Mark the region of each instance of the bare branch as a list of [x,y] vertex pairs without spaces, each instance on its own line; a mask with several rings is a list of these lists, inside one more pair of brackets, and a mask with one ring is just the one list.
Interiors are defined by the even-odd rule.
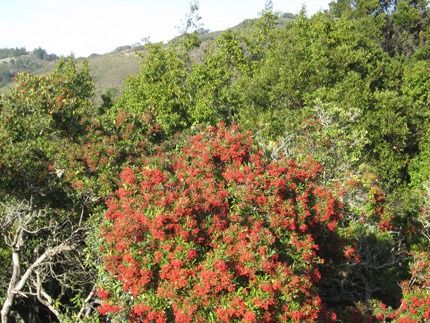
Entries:
[[[83,208],[78,223],[75,228],[72,221],[67,217],[60,223],[48,218],[48,209],[35,210],[31,201],[13,201],[9,204],[2,204],[2,216],[4,224],[1,228],[5,241],[12,251],[12,273],[1,313],[2,322],[6,323],[16,296],[28,297],[26,295],[35,295],[40,302],[46,306],[59,318],[60,313],[53,305],[52,298],[43,288],[43,283],[53,278],[59,278],[63,275],[55,271],[59,268],[67,268],[70,263],[75,264],[80,262],[66,256],[58,257],[75,251],[78,247],[84,245],[85,233],[86,229],[82,226],[84,213]],[[30,239],[40,239],[41,243],[33,251],[34,258],[26,256],[26,240]],[[36,293],[31,291],[32,284],[36,289]],[[20,269],[27,263],[25,270]],[[62,276],[67,279],[67,274]],[[25,287],[30,291],[24,291]],[[38,254],[40,249],[42,253]]]

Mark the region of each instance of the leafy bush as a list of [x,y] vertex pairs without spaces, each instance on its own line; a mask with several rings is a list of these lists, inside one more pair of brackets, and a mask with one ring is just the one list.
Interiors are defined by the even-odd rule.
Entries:
[[105,265],[111,277],[98,291],[104,301],[99,313],[111,315],[117,319],[138,322],[170,322],[243,321],[247,322],[266,321],[314,320],[321,315],[321,302],[314,284],[320,279],[319,265],[325,261],[319,255],[320,241],[332,235],[337,221],[341,217],[337,200],[322,186],[314,185],[322,167],[310,157],[300,165],[286,159],[271,162],[263,161],[261,151],[254,150],[251,133],[244,133],[236,126],[230,131],[220,124],[192,137],[175,153],[170,154],[160,151],[157,156],[150,158],[140,168],[125,168],[121,176],[121,187],[107,204],[106,222],[102,233]]

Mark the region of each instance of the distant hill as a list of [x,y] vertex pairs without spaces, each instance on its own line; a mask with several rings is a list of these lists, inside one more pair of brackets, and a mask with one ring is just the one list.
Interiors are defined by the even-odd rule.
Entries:
[[54,54],[49,54],[43,49],[40,47],[32,51],[28,51],[24,48],[7,49],[7,48],[0,49],[0,93],[5,93],[13,83],[13,79],[16,73],[19,73],[25,71],[36,74],[45,74],[50,72],[54,67],[56,61],[60,58]]
[[[115,93],[114,99],[119,97],[124,86],[125,79],[130,75],[137,75],[139,72],[141,59],[135,52],[141,52],[145,50],[143,45],[137,43],[132,45],[126,45],[118,47],[111,52],[103,55],[93,54],[86,58],[88,60],[90,69],[95,85],[95,96],[94,100],[97,105],[102,103],[101,95],[108,93]],[[39,48],[32,51],[28,51],[24,48],[6,49],[0,49],[0,94],[6,93],[10,88],[14,86],[13,79],[15,74],[25,71],[39,75],[47,74],[53,70],[59,57],[54,54],[47,54],[45,50]],[[199,40],[204,44],[209,41],[212,41],[219,37],[223,31],[211,31],[201,28],[197,32]],[[281,28],[296,19],[296,15],[289,13],[285,13],[277,20],[277,26]],[[255,23],[255,19],[246,19],[230,29],[237,30],[247,27],[251,27]],[[178,40],[177,36],[168,43],[174,43]]]
[[[200,28],[197,32],[198,39],[203,43],[207,41],[212,41],[219,37],[225,30],[215,31],[211,32],[211,31]],[[283,13],[277,21],[277,27],[282,28],[297,18],[297,15],[290,13]],[[237,25],[233,27],[229,28],[229,29],[234,31],[245,28],[250,27],[254,24],[257,19],[245,19]],[[170,41],[175,42],[178,37],[176,37]]]
[[92,74],[95,87],[95,96],[94,100],[97,105],[102,103],[101,96],[108,91],[113,91],[115,94],[114,99],[118,98],[121,94],[121,90],[123,89],[125,79],[130,75],[137,75],[140,69],[140,62],[141,58],[133,51],[126,51],[113,52],[102,55],[92,55],[87,58],[91,74]]

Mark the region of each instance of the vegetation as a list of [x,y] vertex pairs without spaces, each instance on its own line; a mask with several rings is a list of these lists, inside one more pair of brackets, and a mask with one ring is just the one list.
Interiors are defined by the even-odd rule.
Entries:
[[[115,313],[116,320],[171,321],[193,322],[210,320],[287,321],[292,319],[313,320],[319,316],[320,299],[314,284],[319,278],[318,264],[322,261],[318,255],[319,243],[330,237],[339,217],[339,203],[323,188],[315,185],[321,165],[311,160],[298,165],[291,161],[283,159],[269,163],[262,160],[261,151],[253,151],[251,133],[240,133],[236,125],[230,131],[220,124],[190,138],[176,154],[170,155],[159,152],[140,169],[125,168],[121,175],[121,188],[116,192],[117,198],[109,199],[105,225],[102,231],[105,265],[110,274],[118,278],[123,289],[119,291],[109,285],[100,287],[99,292],[104,300],[100,313]],[[125,293],[133,295],[132,302],[121,296]]]
[[9,57],[17,57],[28,54],[25,48],[14,48],[16,49],[10,48],[12,49],[2,48],[4,49],[0,49],[0,59],[6,58]]
[[46,50],[39,47],[32,52],[28,52],[25,48],[7,49],[0,49],[0,88],[4,87],[12,83],[15,75],[20,72],[26,71],[30,73],[36,72],[40,72],[47,67],[50,71],[49,67],[51,61],[56,61],[60,58],[54,54],[47,54]]
[[168,45],[147,43],[141,55],[140,73],[128,78],[120,98],[116,98],[119,89],[111,84],[100,91],[101,101],[94,103],[94,84],[87,61],[80,62],[73,57],[60,59],[50,75],[17,74],[16,87],[0,97],[0,178],[1,252],[2,322],[17,320],[107,322],[420,322],[430,319],[430,267],[428,250],[430,241],[429,104],[429,4],[426,0],[372,1],[339,0],[330,4],[330,9],[307,18],[305,11],[295,17],[283,13],[283,19],[295,19],[289,24],[279,26],[279,15],[269,0],[258,18],[210,40],[199,26],[198,6],[195,2],[185,20],[181,36]]

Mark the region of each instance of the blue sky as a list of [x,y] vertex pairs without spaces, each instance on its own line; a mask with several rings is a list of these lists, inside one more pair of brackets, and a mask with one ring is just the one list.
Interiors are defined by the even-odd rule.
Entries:
[[[176,27],[180,25],[189,9],[190,0],[0,0],[0,48],[21,47],[31,50],[39,46],[51,53],[59,55],[68,55],[73,52],[76,56],[88,56],[93,53],[103,54],[112,51],[118,46],[134,44],[149,36],[152,42],[166,41],[179,34]],[[199,13],[202,18],[203,27],[212,31],[225,29],[236,25],[246,18],[255,18],[265,5],[266,0],[199,0]],[[303,5],[306,5],[308,15],[312,15],[321,9],[328,9],[329,0],[304,0],[300,2],[292,0],[274,0],[274,9],[284,12],[298,13]]]

